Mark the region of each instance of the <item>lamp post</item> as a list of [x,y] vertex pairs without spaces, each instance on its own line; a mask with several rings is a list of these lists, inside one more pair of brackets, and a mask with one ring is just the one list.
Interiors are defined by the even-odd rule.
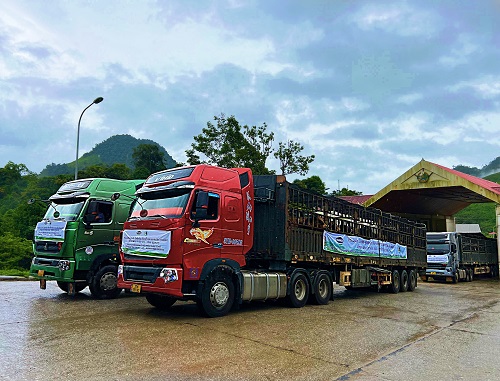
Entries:
[[77,137],[76,153],[75,168],[75,180],[77,180],[78,174],[78,161],[79,143],[80,125],[82,117],[85,111],[89,108],[94,104],[97,104],[103,101],[103,97],[98,97],[82,111],[78,122]]

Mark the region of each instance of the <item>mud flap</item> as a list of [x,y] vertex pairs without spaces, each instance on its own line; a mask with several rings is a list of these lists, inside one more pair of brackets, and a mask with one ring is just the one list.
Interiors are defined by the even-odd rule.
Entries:
[[75,291],[75,284],[74,282],[70,282],[69,284],[68,282],[68,292],[67,290],[68,295],[73,296],[74,296],[76,292]]
[[44,279],[40,279],[40,289],[45,290],[46,288],[46,280]]

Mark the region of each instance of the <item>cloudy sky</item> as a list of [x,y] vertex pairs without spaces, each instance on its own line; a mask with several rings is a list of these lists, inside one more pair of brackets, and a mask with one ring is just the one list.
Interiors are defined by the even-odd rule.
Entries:
[[[331,190],[344,187],[372,195],[422,159],[450,167],[461,164],[480,168],[500,155],[500,4],[498,0],[459,1],[419,0],[410,1],[279,0],[173,0],[165,1],[99,0],[77,1],[5,0],[0,2],[0,167],[11,161],[25,164],[31,171],[40,172],[47,164],[71,162],[75,159],[77,124],[82,110],[100,95],[105,101],[88,109],[81,120],[80,155],[114,134],[125,134],[153,140],[164,146],[176,161],[186,162],[185,152],[206,123],[222,113],[235,116],[241,125],[267,125],[279,141],[294,140],[304,145],[304,155],[317,155],[308,175],[319,175]],[[267,166],[277,170],[279,164],[269,159]]]

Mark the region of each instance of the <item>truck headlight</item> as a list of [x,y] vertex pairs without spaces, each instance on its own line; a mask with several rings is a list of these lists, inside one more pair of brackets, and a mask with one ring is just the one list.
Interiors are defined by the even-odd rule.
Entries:
[[66,271],[70,269],[70,261],[68,260],[60,260],[58,264],[59,269],[62,271]]
[[165,283],[173,282],[178,280],[178,276],[177,269],[169,268],[163,268],[160,273],[159,276],[159,277],[164,279],[165,281]]

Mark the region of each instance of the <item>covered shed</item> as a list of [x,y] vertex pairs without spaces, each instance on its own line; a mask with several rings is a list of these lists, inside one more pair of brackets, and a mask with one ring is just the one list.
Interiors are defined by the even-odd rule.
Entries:
[[456,231],[454,215],[466,207],[474,203],[496,203],[495,214],[497,243],[500,251],[500,184],[463,173],[422,159],[422,160],[378,192],[362,202],[363,205],[373,207],[414,220],[425,223],[429,231]]
[[497,207],[497,216],[500,203],[500,184],[472,176],[422,159],[422,160],[388,185],[364,201],[362,205],[375,207],[384,211],[404,216],[425,223],[430,231],[455,231],[456,229],[453,216],[466,207],[474,203],[495,203]]

